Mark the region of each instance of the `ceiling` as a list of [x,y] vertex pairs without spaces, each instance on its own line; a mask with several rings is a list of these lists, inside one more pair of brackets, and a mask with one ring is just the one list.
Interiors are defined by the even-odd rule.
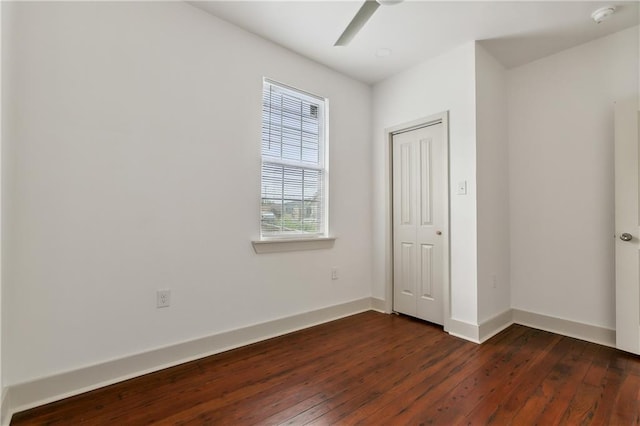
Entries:
[[[425,60],[439,55],[466,42],[477,40],[507,68],[515,67],[566,49],[638,24],[639,20],[639,3],[620,1],[538,1],[534,2],[514,1],[442,1],[408,0],[396,5],[381,6],[347,47],[333,47],[334,43],[362,5],[362,1],[193,1],[188,3],[291,50],[366,83],[375,83]],[[618,8],[615,14],[600,24],[594,23],[590,16],[594,9],[613,4]],[[383,57],[378,56],[379,49],[391,49],[391,55]]]

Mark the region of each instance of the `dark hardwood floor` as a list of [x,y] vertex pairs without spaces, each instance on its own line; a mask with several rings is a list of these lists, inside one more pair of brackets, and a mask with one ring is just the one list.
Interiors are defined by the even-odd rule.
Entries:
[[512,326],[481,346],[448,335],[439,327],[406,317],[367,312],[164,370],[14,415],[11,425],[136,425],[143,424],[196,425],[308,424],[319,425],[351,424],[374,425],[447,425],[462,424],[485,425],[552,425],[559,424],[628,425],[640,423],[640,358],[621,351],[517,325]]

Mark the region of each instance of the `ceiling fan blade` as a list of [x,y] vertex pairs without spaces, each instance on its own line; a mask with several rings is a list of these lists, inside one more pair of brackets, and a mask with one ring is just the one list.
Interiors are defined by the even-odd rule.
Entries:
[[366,0],[356,14],[334,45],[335,46],[346,46],[354,37],[371,17],[381,4],[374,0]]

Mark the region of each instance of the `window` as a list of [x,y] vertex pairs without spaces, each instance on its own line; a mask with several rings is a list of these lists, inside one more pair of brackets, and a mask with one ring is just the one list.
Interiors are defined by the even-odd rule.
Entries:
[[326,115],[324,99],[265,80],[263,86],[262,130],[261,211],[261,237],[266,238],[293,238],[326,236],[327,232],[327,184],[327,171],[325,157],[325,119]]

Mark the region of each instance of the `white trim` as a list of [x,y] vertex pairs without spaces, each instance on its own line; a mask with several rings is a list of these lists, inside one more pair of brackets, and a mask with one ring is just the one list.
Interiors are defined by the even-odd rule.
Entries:
[[551,332],[557,334],[615,348],[615,330],[598,326],[587,324],[517,309],[509,309],[483,322],[479,326],[452,318],[449,322],[450,326],[449,334],[476,343],[483,343],[513,324],[518,324],[532,328]]
[[479,339],[479,326],[474,324],[469,323],[456,319],[450,318],[448,322],[449,326],[449,330],[446,330],[450,335],[464,339],[477,344],[481,343]]
[[544,315],[512,308],[514,323],[554,333],[611,347],[616,347],[615,330],[607,328]]
[[450,321],[451,304],[450,299],[450,276],[451,272],[450,251],[450,201],[449,150],[450,136],[449,138],[448,110],[440,113],[384,129],[386,143],[385,150],[385,163],[388,168],[385,184],[387,189],[387,195],[385,209],[385,297],[385,312],[393,312],[393,224],[392,211],[393,205],[392,176],[392,150],[393,134],[409,131],[418,128],[438,124],[443,124],[443,136],[446,148],[446,159],[444,167],[447,187],[444,192],[445,196],[444,203],[447,233],[447,238],[443,240],[443,261],[447,266],[443,272],[443,325],[445,332],[451,329]]
[[484,321],[479,325],[479,339],[480,343],[483,343],[492,337],[499,333],[513,324],[513,313],[511,309],[509,309],[497,315]]
[[333,247],[336,239],[335,237],[320,237],[316,238],[279,239],[263,240],[258,240],[252,241],[252,243],[254,250],[257,254],[306,250],[325,249],[329,249]]
[[386,310],[386,303],[384,300],[377,298],[372,297],[371,300],[371,306],[372,310],[383,313],[388,313],[392,312],[390,310]]
[[483,321],[480,326],[451,318],[449,322],[450,325],[449,334],[479,344],[483,343],[488,340],[514,323],[513,318],[512,310],[509,309],[487,320]]
[[83,368],[11,386],[6,389],[4,401],[2,405],[2,425],[9,424],[12,415],[18,412],[146,374],[222,352],[341,318],[370,310],[373,304],[380,304],[368,297],[349,302],[266,322],[173,345]]

